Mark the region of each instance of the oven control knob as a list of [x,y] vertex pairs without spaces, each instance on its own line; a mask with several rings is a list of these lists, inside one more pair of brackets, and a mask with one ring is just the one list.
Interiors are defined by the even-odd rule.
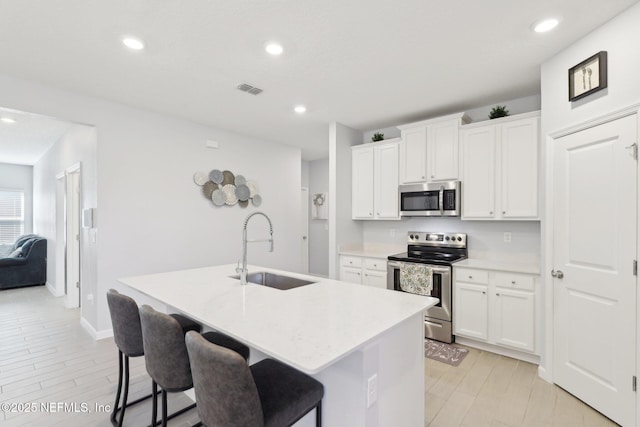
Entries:
[[446,241],[449,241],[450,239],[449,235],[448,237],[447,235],[445,238]]
[[459,242],[463,240],[462,239],[461,236],[458,236],[457,238],[457,242],[458,240]]
[[410,237],[409,235],[410,239],[414,240],[412,239],[414,239],[414,235],[410,235]]

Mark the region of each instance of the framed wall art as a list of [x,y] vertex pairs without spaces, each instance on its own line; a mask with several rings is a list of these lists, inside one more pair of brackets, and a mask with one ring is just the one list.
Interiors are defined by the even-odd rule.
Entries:
[[583,98],[607,87],[607,51],[601,51],[576,65],[568,70],[569,84],[569,101],[573,102]]

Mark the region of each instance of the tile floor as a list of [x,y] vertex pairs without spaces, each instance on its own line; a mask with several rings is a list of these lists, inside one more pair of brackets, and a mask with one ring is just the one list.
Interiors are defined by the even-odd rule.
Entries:
[[[79,309],[64,309],[63,300],[54,297],[43,287],[0,291],[0,406],[0,426],[5,427],[37,425],[54,426],[110,426],[109,414],[102,409],[113,404],[117,382],[117,351],[112,338],[94,342],[79,324]],[[535,365],[472,349],[458,368],[426,358],[425,426],[441,427],[448,426],[572,426],[616,426],[612,422],[559,388],[538,379]],[[132,400],[150,391],[150,381],[145,371],[143,358],[131,359],[131,381],[130,396]],[[127,410],[124,426],[149,425],[150,401]],[[194,424],[198,419],[194,410],[171,421],[169,425],[182,427]],[[25,408],[17,412],[3,410],[6,403],[35,404],[36,412],[25,412]],[[170,411],[183,407],[190,401],[180,394],[170,395]]]

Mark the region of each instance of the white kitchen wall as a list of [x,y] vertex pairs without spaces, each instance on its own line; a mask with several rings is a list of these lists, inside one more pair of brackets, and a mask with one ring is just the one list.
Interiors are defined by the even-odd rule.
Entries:
[[[324,276],[328,276],[329,272],[329,239],[328,220],[311,219],[311,214],[315,207],[312,202],[310,205],[309,234],[309,269],[310,273]],[[309,162],[309,192],[310,196],[316,193],[329,192],[329,158]]]
[[[33,166],[34,187],[34,227],[36,232],[47,239],[47,284],[56,296],[64,295],[64,243],[62,221],[57,222],[57,218],[63,218],[64,192],[63,180],[58,181],[55,176],[77,163],[81,163],[81,208],[93,208],[97,206],[97,176],[96,163],[97,136],[95,127],[74,124]],[[89,293],[95,295],[97,279],[97,260],[96,245],[91,241],[88,229],[82,228],[80,237],[82,254],[81,258],[82,284],[81,292],[84,298]],[[83,317],[88,319],[95,314],[89,305],[83,304],[81,308]]]
[[24,234],[29,234],[33,232],[33,168],[29,165],[18,165],[14,164],[0,163],[0,189],[18,189],[24,191]]
[[[640,37],[640,4],[637,4],[615,18],[581,38],[572,45],[541,65],[541,86],[542,106],[541,121],[543,148],[543,156],[546,165],[550,165],[552,158],[550,153],[553,141],[548,135],[554,132],[562,130],[636,104],[640,103],[640,82],[637,71],[640,67],[640,56],[638,52],[638,41]],[[568,69],[602,50],[608,51],[608,88],[573,103],[568,101],[568,84],[567,79]],[[546,192],[542,225],[543,245],[542,283],[544,307],[553,307],[552,288],[546,284],[551,283],[549,273],[553,265],[551,246],[553,242],[553,230],[551,220],[552,207],[550,203],[552,192],[551,170],[544,169]],[[545,376],[548,381],[552,379],[551,369],[552,353],[551,345],[553,337],[552,318],[552,309],[544,311],[542,325],[544,333],[543,351],[541,365],[545,370]]]
[[[406,247],[407,232],[412,231],[454,232],[467,233],[469,256],[474,258],[521,262],[538,262],[540,254],[540,224],[536,221],[463,221],[457,218],[405,218],[400,221],[363,221],[363,237],[364,245],[378,245]],[[504,232],[511,233],[511,243],[504,243]]]
[[[217,208],[204,198],[192,178],[194,172],[221,168],[242,174],[258,183],[263,200],[260,210],[269,214],[273,222],[275,246],[274,253],[267,252],[266,244],[251,244],[248,250],[249,263],[296,271],[301,268],[299,257],[291,255],[300,252],[300,214],[301,156],[300,149],[196,124],[185,120],[138,109],[16,78],[0,75],[0,89],[3,107],[46,115],[78,123],[88,123],[96,126],[98,141],[97,149],[98,195],[97,283],[95,287],[95,306],[83,299],[83,316],[99,334],[111,328],[105,294],[110,287],[122,288],[117,281],[119,277],[236,262],[241,252],[242,224],[249,213],[258,210],[254,207],[243,209],[238,206]],[[263,218],[255,217],[249,225],[249,238],[266,236],[267,226]],[[218,140],[221,147],[217,150],[205,148],[206,139]],[[134,294],[141,303],[146,301],[141,296]]]

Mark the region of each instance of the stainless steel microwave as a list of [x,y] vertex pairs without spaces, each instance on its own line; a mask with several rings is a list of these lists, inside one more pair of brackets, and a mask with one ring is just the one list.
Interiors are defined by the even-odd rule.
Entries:
[[461,211],[460,206],[460,199],[461,181],[448,181],[445,182],[399,185],[399,208],[401,216],[448,216],[453,217],[460,216]]

